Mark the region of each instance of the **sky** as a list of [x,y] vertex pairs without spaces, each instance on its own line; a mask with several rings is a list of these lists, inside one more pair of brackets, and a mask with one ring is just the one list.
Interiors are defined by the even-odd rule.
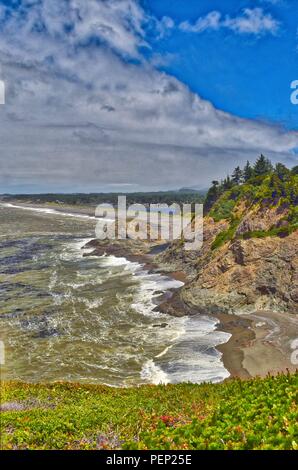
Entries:
[[291,83],[298,78],[298,0],[83,0],[0,0],[0,79],[5,83],[5,104],[0,105],[0,193],[79,192],[124,192],[169,189],[185,187],[206,188],[212,179],[221,179],[237,165],[244,165],[247,160],[254,161],[262,152],[275,163],[280,161],[291,167],[298,163],[298,106],[291,102]]

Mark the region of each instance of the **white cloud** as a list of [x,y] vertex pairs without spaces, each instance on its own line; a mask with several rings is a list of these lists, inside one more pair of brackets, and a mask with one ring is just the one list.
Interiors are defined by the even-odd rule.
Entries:
[[183,31],[199,33],[209,29],[218,30],[221,26],[221,20],[222,16],[220,12],[216,11],[209,12],[206,16],[198,18],[198,20],[192,25],[187,21],[181,23],[179,27]]
[[155,19],[154,21],[154,25],[158,34],[158,39],[162,38],[167,34],[175,27],[175,23],[172,18],[165,16],[160,20]]
[[[6,6],[6,12],[13,11],[10,20],[6,21],[4,29],[8,34],[20,30],[20,36],[26,35],[28,40],[33,42],[40,35],[40,31],[46,30],[46,36],[54,40],[68,41],[69,46],[74,47],[92,40],[99,40],[120,53],[134,57],[139,56],[138,47],[147,45],[144,39],[145,34],[143,26],[151,20],[135,0],[79,0],[43,0],[39,1],[23,0],[17,12]],[[2,17],[5,10],[2,6]]]
[[224,17],[219,11],[213,11],[207,14],[206,16],[198,18],[196,22],[192,24],[187,21],[183,22],[179,26],[180,29],[187,32],[200,33],[209,30],[217,30],[221,28],[225,28],[233,31],[239,34],[250,34],[258,36],[269,33],[274,35],[278,32],[280,25],[279,21],[273,18],[273,17],[270,13],[266,13],[260,8],[245,8],[240,16],[232,17],[228,15]]
[[[176,79],[155,69],[152,61],[133,64],[123,60],[123,56],[138,57],[140,46],[147,40],[141,23],[147,15],[134,0],[123,0],[131,9],[131,18],[119,6],[116,0],[87,2],[74,0],[70,3],[79,10],[63,10],[67,4],[61,0],[43,0],[28,8],[29,0],[23,0],[23,12],[12,16],[0,29],[0,61],[7,90],[5,106],[0,107],[0,140],[1,144],[0,163],[0,187],[45,184],[45,191],[56,186],[81,190],[98,189],[113,184],[159,187],[173,187],[199,185],[207,186],[211,178],[220,177],[237,164],[256,157],[261,151],[273,159],[291,163],[295,158],[292,149],[298,146],[298,134],[268,124],[242,119],[218,110],[209,102],[201,98]],[[101,23],[116,31],[115,36],[103,35],[103,45],[85,44],[99,18]],[[94,17],[96,8],[104,9]],[[64,31],[68,22],[69,34]]]
[[243,15],[235,18],[231,18],[227,17],[224,22],[224,26],[233,30],[241,34],[251,34],[260,35],[268,33],[275,35],[278,31],[280,24],[276,19],[274,19],[270,13],[264,13],[262,9],[258,8],[253,9],[245,8],[243,14]]

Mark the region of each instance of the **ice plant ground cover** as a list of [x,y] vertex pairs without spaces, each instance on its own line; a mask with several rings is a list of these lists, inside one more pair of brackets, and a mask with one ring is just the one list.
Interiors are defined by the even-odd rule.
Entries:
[[188,384],[149,386],[129,388],[114,388],[103,386],[63,383],[43,384],[29,384],[13,382],[3,382],[1,386],[1,424],[2,448],[9,449],[210,449],[298,449],[298,402],[298,372],[294,374],[279,375],[275,377],[257,378],[246,381],[231,379],[219,384],[206,384],[196,385]]

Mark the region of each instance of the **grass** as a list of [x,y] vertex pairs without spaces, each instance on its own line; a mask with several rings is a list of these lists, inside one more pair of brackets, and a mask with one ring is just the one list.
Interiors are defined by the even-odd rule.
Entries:
[[116,389],[107,387],[64,383],[37,385],[12,382],[3,382],[1,389],[1,401],[3,409],[1,420],[1,444],[4,449],[203,449],[298,449],[297,421],[298,416],[297,403],[298,373],[262,379],[257,378],[248,381],[230,380],[220,384],[208,384],[196,385],[188,384],[149,386]]
[[219,233],[216,237],[211,246],[211,250],[214,250],[219,248],[223,245],[228,241],[232,240],[234,237],[238,226],[240,221],[240,219],[236,219],[232,220],[228,229]]
[[285,237],[289,235],[294,232],[298,228],[289,225],[281,228],[276,228],[276,227],[270,230],[266,231],[262,230],[256,231],[246,232],[240,236],[236,237],[240,239],[242,238],[244,239],[257,238],[264,238],[276,236],[281,237]]
[[219,202],[215,203],[215,204],[209,214],[209,216],[213,218],[215,222],[217,222],[223,219],[228,219],[231,217],[236,204],[236,202],[232,197],[232,195],[230,191],[226,192]]

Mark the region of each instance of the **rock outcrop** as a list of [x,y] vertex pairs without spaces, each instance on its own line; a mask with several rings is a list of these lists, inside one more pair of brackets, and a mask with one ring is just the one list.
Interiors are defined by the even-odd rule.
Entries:
[[159,256],[159,262],[177,269],[183,269],[191,275],[192,279],[180,292],[181,299],[189,306],[202,313],[247,313],[258,310],[287,311],[293,313],[298,313],[298,230],[285,237],[277,236],[267,236],[263,238],[254,237],[246,239],[243,235],[256,230],[269,230],[273,227],[281,227],[288,209],[284,207],[272,208],[256,207],[244,209],[243,204],[239,204],[234,211],[238,211],[239,222],[231,239],[226,241],[216,249],[212,249],[214,241],[218,235],[228,230],[230,226],[230,222],[226,220],[215,221],[210,217],[206,217],[204,221],[204,242],[201,250],[194,252],[186,252],[180,244],[175,243]]
[[183,300],[188,304],[195,305],[199,311],[206,313],[211,312],[244,313],[259,310],[288,311],[298,314],[298,233],[295,232],[286,238],[268,237],[260,239],[238,240],[228,243],[221,248],[202,266],[195,279],[184,288],[181,293]]

